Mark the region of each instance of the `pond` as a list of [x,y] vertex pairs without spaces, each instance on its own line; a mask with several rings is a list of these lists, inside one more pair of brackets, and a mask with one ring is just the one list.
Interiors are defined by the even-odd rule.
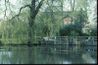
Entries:
[[[93,50],[90,50],[94,52],[93,53],[89,53],[89,50],[84,50],[83,51],[84,47],[82,48],[81,46],[81,49],[79,49],[75,47],[74,46],[75,50],[75,51],[71,49],[73,47],[68,47],[67,50],[62,50],[62,47],[60,46],[57,47],[53,46],[54,47],[48,46],[43,46],[45,45],[39,46],[35,46],[29,47],[25,45],[26,46],[0,46],[0,64],[86,64],[84,63],[91,64],[96,64],[97,62],[97,55],[96,57],[97,52]],[[86,48],[88,48],[87,46]]]

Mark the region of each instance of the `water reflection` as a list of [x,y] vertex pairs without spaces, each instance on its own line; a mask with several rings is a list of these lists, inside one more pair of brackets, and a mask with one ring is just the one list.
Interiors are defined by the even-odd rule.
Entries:
[[[80,51],[80,48],[79,50],[74,52],[72,50],[71,52],[63,51],[63,52],[57,49],[54,48],[56,47],[52,47],[52,48],[48,46],[49,47],[45,46],[39,46],[33,47],[23,46],[13,47],[5,46],[4,48],[3,46],[1,50],[0,48],[0,64],[77,64],[92,63],[90,64],[96,63],[96,57],[91,57],[91,56],[88,52],[88,54],[83,51]],[[61,48],[62,47],[58,48],[61,49]]]
[[10,59],[12,55],[12,52],[8,51],[2,51],[4,50],[0,51],[0,64],[11,64]]
[[63,64],[72,64],[72,62],[67,61],[63,61]]

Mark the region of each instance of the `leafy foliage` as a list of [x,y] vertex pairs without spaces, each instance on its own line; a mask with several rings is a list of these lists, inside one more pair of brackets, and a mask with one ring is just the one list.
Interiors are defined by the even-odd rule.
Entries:
[[[27,1],[21,0],[22,1],[18,1],[22,3],[20,4],[19,9],[21,10],[17,11],[17,12],[21,11],[18,16],[13,19],[14,20],[8,20],[16,14],[16,12],[14,10],[12,11],[11,16],[7,17],[9,18],[1,21],[0,19],[0,39],[1,39],[3,43],[10,42],[15,43],[13,42],[20,43],[25,43],[23,42],[27,43],[29,36],[28,37],[29,31],[30,28],[31,30],[32,38],[35,38],[35,36],[39,36],[43,37],[48,36],[79,36],[92,35],[94,35],[92,36],[97,35],[97,28],[90,28],[91,32],[86,33],[82,32],[84,31],[82,30],[87,23],[88,21],[88,17],[89,17],[87,12],[88,2],[89,2],[91,1],[81,0],[82,1],[78,0],[68,0],[69,1],[74,1],[74,3],[71,3],[67,2],[67,0],[49,0],[45,0],[45,1],[42,6],[39,10],[36,16],[35,15],[35,20],[31,19],[30,19],[32,13],[29,12],[32,11],[28,8],[23,7],[21,8],[20,7],[22,5],[24,5],[31,4],[32,0]],[[71,5],[75,5],[72,7],[73,6],[69,6],[69,8],[74,8],[74,10],[66,11],[63,10],[65,5],[67,6],[67,4],[64,4],[65,2],[70,4]],[[68,17],[72,19],[71,24],[64,25],[64,18],[65,18]],[[36,8],[40,2],[40,0],[36,0],[36,6],[35,4]],[[33,21],[33,23],[32,27],[29,27],[30,23],[28,22],[32,21],[31,22]],[[0,14],[3,9],[1,8]],[[25,8],[25,9],[22,10],[22,8]],[[12,41],[10,40],[11,38],[12,40]]]

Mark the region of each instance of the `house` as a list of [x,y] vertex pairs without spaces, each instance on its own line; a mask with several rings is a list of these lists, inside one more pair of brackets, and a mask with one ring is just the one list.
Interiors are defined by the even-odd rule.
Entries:
[[70,17],[66,17],[68,18],[64,18],[64,25],[69,24],[71,24],[72,21]]

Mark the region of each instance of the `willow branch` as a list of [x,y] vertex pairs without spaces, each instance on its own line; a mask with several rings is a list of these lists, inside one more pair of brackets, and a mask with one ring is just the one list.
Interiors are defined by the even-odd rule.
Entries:
[[15,19],[17,17],[21,14],[22,9],[27,8],[25,7],[29,7],[31,10],[31,6],[30,5],[26,5],[24,6],[19,9],[19,13],[10,19],[11,20]]
[[6,16],[7,12],[7,0],[5,0],[5,11],[4,18],[8,16]]
[[13,12],[11,8],[11,2],[10,4],[9,0],[8,1],[9,9],[12,13]]

